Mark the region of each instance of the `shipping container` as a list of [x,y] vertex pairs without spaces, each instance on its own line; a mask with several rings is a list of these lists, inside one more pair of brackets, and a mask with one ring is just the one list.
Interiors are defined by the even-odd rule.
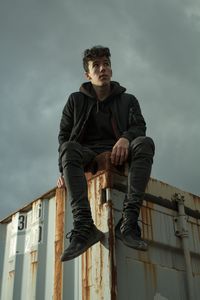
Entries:
[[200,198],[194,195],[152,178],[151,178],[147,187],[139,221],[143,238],[148,241],[149,247],[147,252],[135,250],[127,247],[115,237],[115,227],[121,217],[122,206],[127,186],[126,167],[122,170],[117,170],[110,165],[108,154],[98,156],[98,170],[96,174],[87,173],[88,187],[88,193],[94,221],[97,227],[104,232],[105,236],[104,240],[96,244],[80,257],[67,262],[61,263],[60,258],[63,249],[67,247],[69,242],[65,237],[66,233],[71,230],[73,226],[70,204],[70,199],[64,189],[53,189],[7,217],[0,222],[0,300],[7,300],[106,300],[200,300]]

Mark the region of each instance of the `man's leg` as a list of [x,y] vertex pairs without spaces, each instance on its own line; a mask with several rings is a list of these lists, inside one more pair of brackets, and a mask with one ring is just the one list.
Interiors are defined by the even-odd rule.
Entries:
[[130,146],[129,161],[128,186],[128,192],[125,200],[124,201],[123,213],[121,223],[120,225],[121,237],[124,244],[130,247],[141,250],[147,250],[147,245],[141,238],[141,233],[140,228],[137,221],[142,203],[145,190],[150,177],[151,169],[152,166],[155,147],[153,142],[151,138],[147,137],[139,137],[132,141]]
[[70,260],[78,256],[87,250],[91,246],[97,242],[103,237],[103,233],[98,230],[94,224],[91,213],[90,205],[88,199],[88,190],[87,183],[84,172],[84,167],[94,159],[96,155],[96,153],[89,149],[81,146],[78,142],[67,142],[64,147],[64,149],[62,152],[62,159],[63,173],[68,194],[70,195],[72,211],[74,223],[74,228],[71,235],[70,240],[70,245],[64,252],[61,258],[62,261]]

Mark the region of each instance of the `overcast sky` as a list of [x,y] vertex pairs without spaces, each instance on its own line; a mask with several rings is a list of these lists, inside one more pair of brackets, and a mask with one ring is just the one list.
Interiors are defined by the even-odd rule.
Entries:
[[154,139],[156,146],[156,154],[152,173],[152,177],[195,194],[200,194],[200,169],[199,165],[200,139],[199,131],[200,123],[200,2],[196,0],[100,0],[47,1],[41,0],[2,0],[0,6],[0,99],[1,103],[0,116],[0,220],[54,187],[59,174],[57,165],[58,133],[61,113],[70,93],[76,91],[85,79],[82,67],[82,53],[86,48],[100,44],[110,47],[112,56],[113,80],[118,81],[138,98],[148,127],[147,134]]

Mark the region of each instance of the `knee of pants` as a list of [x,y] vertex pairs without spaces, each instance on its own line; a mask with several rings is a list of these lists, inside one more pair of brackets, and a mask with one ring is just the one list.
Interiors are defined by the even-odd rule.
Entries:
[[61,159],[62,157],[62,162],[65,161],[74,160],[78,160],[82,158],[82,149],[80,144],[76,142],[72,141],[67,141],[61,145],[60,154]]
[[138,152],[141,153],[145,153],[153,156],[155,152],[155,146],[154,142],[152,138],[147,136],[141,136],[136,138],[131,142],[130,149],[132,153]]

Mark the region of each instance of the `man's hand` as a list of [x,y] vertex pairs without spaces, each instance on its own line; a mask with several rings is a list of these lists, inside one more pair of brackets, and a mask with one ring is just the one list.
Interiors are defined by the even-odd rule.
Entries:
[[65,184],[64,177],[62,176],[60,176],[57,181],[57,187],[60,188],[65,188]]
[[115,165],[121,165],[126,161],[128,157],[129,141],[128,139],[122,137],[122,138],[119,139],[113,147],[111,155],[111,163]]

